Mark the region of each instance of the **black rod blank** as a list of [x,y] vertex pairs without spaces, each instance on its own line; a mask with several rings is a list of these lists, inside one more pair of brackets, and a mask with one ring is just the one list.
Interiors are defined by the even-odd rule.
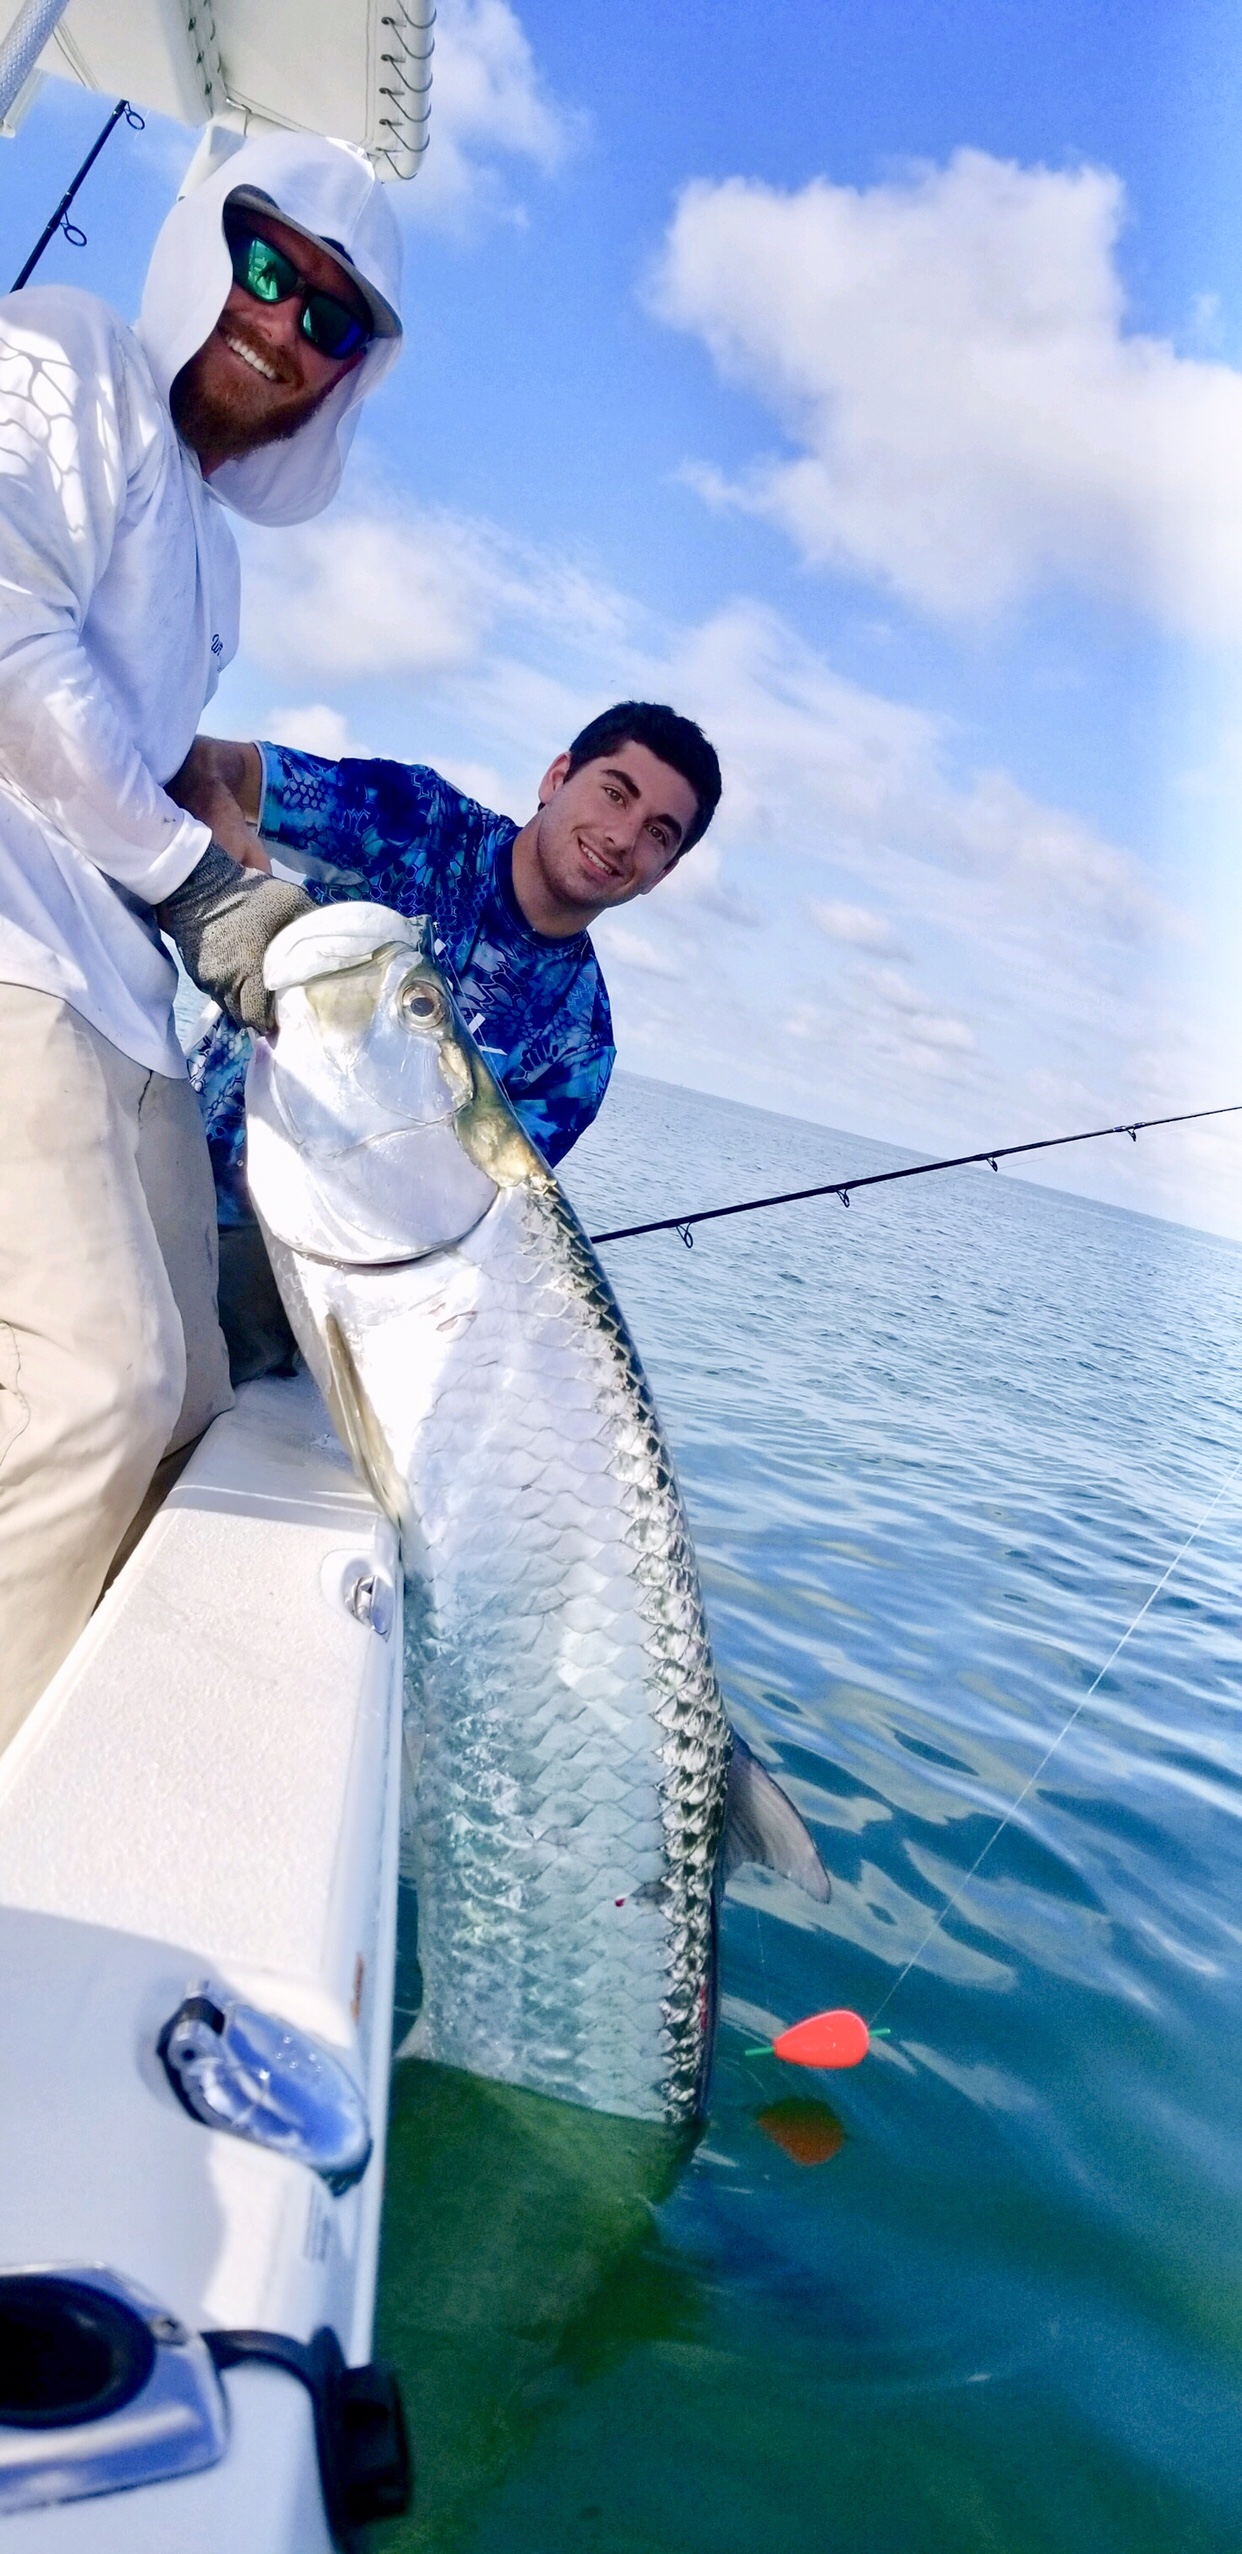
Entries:
[[11,290],[16,291],[25,286],[57,230],[64,226],[66,236],[76,245],[84,244],[84,234],[76,233],[66,218],[74,199],[117,124],[123,116],[136,129],[142,129],[143,120],[127,99],[122,99],[115,106],[15,280]]
[[677,1231],[690,1248],[693,1225],[823,1196],[838,1196],[848,1207],[851,1191],[968,1166],[987,1164],[995,1171],[999,1160],[1124,1133],[1135,1142],[1140,1131],[1242,1112],[1242,1103],[1142,1121],[1131,1121],[1072,1134],[1004,1146],[996,1146],[966,1155],[917,1163],[886,1172],[860,1175],[846,1180],[752,1199],[730,1205],[662,1218],[590,1236],[593,1243],[598,1244],[664,1231]]

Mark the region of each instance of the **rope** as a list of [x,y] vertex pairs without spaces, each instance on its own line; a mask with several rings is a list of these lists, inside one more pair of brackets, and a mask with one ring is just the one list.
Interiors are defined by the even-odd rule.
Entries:
[[868,2027],[872,2029],[922,1956],[933,1937],[957,1906],[986,1858],[1040,1778],[1051,1759],[1097,1691],[1131,1637],[1169,1583],[1178,1567],[1242,1471],[1241,1456],[1119,1639],[1093,1681],[1007,1809],[958,1886],[946,1902],[876,2008]]
[[842,1181],[760,1197],[725,1206],[661,1218],[589,1236],[596,1245],[664,1231],[677,1231],[688,1249],[693,1247],[693,1225],[823,1196],[837,1196],[848,1208],[852,1191],[968,1166],[987,1164],[995,1171],[1000,1160],[1123,1133],[1136,1143],[1138,1132],[1242,1112],[1241,1103],[1141,1121],[1132,1121],[1062,1136],[985,1149],[971,1154],[908,1165],[888,1172],[861,1175]]

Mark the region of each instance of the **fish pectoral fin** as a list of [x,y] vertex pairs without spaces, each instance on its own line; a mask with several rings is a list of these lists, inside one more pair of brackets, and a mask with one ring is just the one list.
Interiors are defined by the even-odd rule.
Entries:
[[329,1312],[324,1323],[323,1340],[328,1365],[329,1389],[326,1396],[334,1423],[355,1467],[382,1509],[395,1523],[402,1523],[403,1485],[395,1470],[384,1435],[362,1383],[354,1357],[336,1316]]
[[811,1898],[825,1904],[831,1897],[831,1882],[809,1831],[787,1794],[763,1767],[743,1740],[735,1734],[728,1776],[721,1868],[724,1885],[739,1867],[748,1863],[769,1867],[803,1888]]

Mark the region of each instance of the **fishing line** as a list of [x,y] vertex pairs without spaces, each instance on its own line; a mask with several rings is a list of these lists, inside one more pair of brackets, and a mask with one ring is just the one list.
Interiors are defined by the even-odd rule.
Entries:
[[956,1889],[946,1902],[876,2008],[869,2026],[871,2031],[922,1956],[933,1937],[957,1906],[986,1858],[1040,1778],[1051,1759],[1112,1668],[1117,1659],[1242,1471],[1241,1456],[1115,1645],[1101,1669],[1007,1809]]
[[[870,2024],[846,2008],[809,2016],[778,2035],[771,2052],[789,2063],[815,2068],[853,2066],[865,2055],[872,2036],[888,2037],[887,2029],[876,2033],[876,2024],[923,1955],[938,1930],[956,1909],[983,1863],[1007,1827],[1242,1470],[1241,1456],[1115,1645],[1090,1686],[1058,1732],[876,2008]],[[854,1190],[986,1163],[996,1173],[1000,1160],[1123,1134],[1136,1143],[1139,1132],[1242,1113],[1242,1102],[1207,1109],[1133,1121],[944,1158],[738,1202],[731,1205],[659,1218],[589,1236],[595,1245],[667,1231],[677,1232],[688,1249],[693,1247],[694,1225],[824,1196],[837,1196],[847,1208]],[[761,1926],[759,1936],[761,1971],[765,1968]],[[763,2051],[747,2049],[748,2058]]]
[[1136,1143],[1138,1132],[1242,1112],[1242,1103],[1140,1121],[1130,1121],[1078,1133],[989,1148],[966,1155],[912,1164],[886,1172],[859,1175],[845,1180],[756,1198],[724,1206],[656,1219],[591,1235],[593,1245],[665,1231],[677,1231],[687,1248],[693,1248],[693,1226],[711,1221],[823,1196],[837,1196],[847,1208],[853,1191],[957,1168],[986,1164],[996,1171],[1000,1160],[1124,1133]]
[[[764,2012],[770,2009],[762,1911],[756,1906],[752,1909],[755,1919],[756,1941],[759,1958],[761,1985]],[[742,2053],[748,2058],[758,2055],[771,2055],[771,2043],[761,2043],[754,2047],[749,2047]]]

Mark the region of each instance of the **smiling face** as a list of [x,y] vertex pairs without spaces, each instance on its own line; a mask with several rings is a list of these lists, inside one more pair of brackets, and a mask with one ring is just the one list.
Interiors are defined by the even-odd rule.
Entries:
[[569,754],[560,755],[543,778],[538,813],[518,836],[513,849],[513,888],[529,922],[546,936],[562,937],[585,928],[601,913],[652,891],[674,866],[699,814],[697,794],[686,779],[639,742],[624,741],[571,774]]
[[[297,294],[278,302],[260,302],[235,281],[209,338],[174,380],[169,404],[180,436],[198,456],[205,475],[263,445],[292,435],[313,413],[327,393],[361,361],[364,349],[342,361],[320,353],[301,330],[303,303]],[[364,301],[337,260],[271,215],[247,210],[244,226],[284,252],[308,286],[327,292],[349,305],[369,330],[371,320]]]

